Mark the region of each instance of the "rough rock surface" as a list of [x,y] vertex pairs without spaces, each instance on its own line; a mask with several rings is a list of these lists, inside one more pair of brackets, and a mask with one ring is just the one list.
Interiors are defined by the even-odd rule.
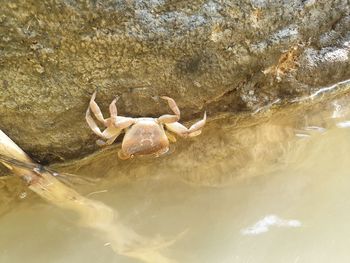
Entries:
[[118,108],[120,114],[131,116],[158,116],[168,110],[165,103],[156,99],[161,95],[171,96],[179,103],[183,120],[191,120],[200,116],[205,108],[210,117],[219,112],[253,111],[278,99],[287,101],[299,96],[311,93],[322,87],[350,78],[350,9],[348,1],[308,0],[273,1],[263,0],[216,1],[212,0],[183,1],[179,0],[126,0],[84,1],[66,0],[56,1],[16,0],[10,1],[0,0],[0,127],[25,150],[41,161],[64,160],[96,150],[95,137],[85,124],[84,115],[92,92],[98,87],[99,91],[97,100],[104,111],[115,96],[119,94]]

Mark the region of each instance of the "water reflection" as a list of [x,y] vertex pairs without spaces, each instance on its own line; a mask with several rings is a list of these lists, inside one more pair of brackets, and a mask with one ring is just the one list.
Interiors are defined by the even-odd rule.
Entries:
[[276,215],[270,215],[263,217],[263,218],[253,225],[247,228],[241,230],[242,235],[256,235],[264,233],[269,231],[272,226],[283,227],[299,227],[303,224],[300,221],[296,220],[289,220],[283,219],[279,217]]

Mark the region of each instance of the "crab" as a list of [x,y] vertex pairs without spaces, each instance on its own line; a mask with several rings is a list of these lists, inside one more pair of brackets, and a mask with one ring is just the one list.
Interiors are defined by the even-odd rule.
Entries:
[[[203,118],[188,128],[178,122],[180,118],[180,111],[175,101],[171,98],[163,95],[161,98],[167,101],[170,108],[174,114],[166,114],[156,118],[147,117],[137,118],[118,116],[116,103],[117,97],[109,105],[110,118],[105,119],[100,109],[95,100],[97,91],[95,91],[90,100],[89,106],[86,112],[86,120],[89,126],[94,133],[101,138],[96,141],[97,145],[104,146],[112,144],[121,133],[125,133],[122,143],[121,149],[118,153],[119,158],[125,160],[135,156],[150,155],[160,156],[168,152],[170,142],[176,142],[175,134],[181,137],[191,137],[198,136],[206,122],[206,111]],[[106,128],[102,131],[91,116],[92,111],[97,120],[103,124]]]

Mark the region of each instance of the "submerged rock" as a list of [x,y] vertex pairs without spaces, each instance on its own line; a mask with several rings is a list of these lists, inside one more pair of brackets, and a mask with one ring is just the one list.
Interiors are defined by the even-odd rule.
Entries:
[[86,154],[96,149],[95,137],[85,123],[84,116],[90,96],[95,89],[99,88],[97,100],[104,111],[115,96],[119,94],[118,109],[120,114],[130,116],[157,116],[168,111],[166,104],[158,100],[158,96],[165,95],[172,97],[178,102],[184,121],[199,117],[206,108],[210,117],[219,112],[229,112],[254,111],[277,100],[291,101],[300,96],[312,93],[321,88],[349,78],[350,21],[348,1],[267,1],[263,0],[219,1],[206,0],[186,1],[159,0],[75,1],[6,1],[2,0],[0,14],[0,127],[26,151],[36,158],[43,161],[64,160]]

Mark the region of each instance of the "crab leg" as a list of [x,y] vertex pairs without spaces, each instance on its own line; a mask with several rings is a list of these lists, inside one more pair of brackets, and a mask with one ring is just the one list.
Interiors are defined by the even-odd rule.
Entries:
[[100,129],[95,122],[91,116],[90,109],[89,107],[86,112],[86,113],[85,117],[88,124],[91,129],[94,133],[102,138],[107,139],[102,133]]
[[99,139],[96,141],[97,145],[102,146],[104,146],[112,144],[120,134],[121,133],[119,133],[115,135],[110,138],[106,141],[104,141],[101,139]]
[[112,144],[115,140],[120,134],[122,130],[122,129],[117,128],[112,126],[107,127],[102,133],[104,139],[107,139],[107,141],[102,140],[100,139],[95,142],[100,146],[103,146]]
[[107,128],[102,132],[103,138],[110,139],[115,136],[118,135],[116,136],[120,135],[121,131],[121,129],[111,126]]
[[114,119],[113,120],[114,127],[120,129],[120,130],[128,128],[130,126],[135,123],[135,119],[126,117],[118,117]]
[[180,118],[180,111],[175,101],[171,98],[166,96],[162,96],[161,98],[168,101],[168,104],[171,109],[175,114],[176,115],[171,115],[169,114],[163,115],[158,118],[158,122],[161,123],[172,123],[177,122]]
[[106,127],[107,125],[107,120],[105,120],[101,111],[99,107],[95,101],[97,91],[95,91],[92,96],[90,100],[90,101],[89,105],[91,110],[94,114],[97,120],[98,120],[104,124]]
[[117,116],[117,111],[116,102],[118,98],[115,98],[111,103],[109,106],[110,115],[112,119],[115,119]]
[[185,127],[185,126],[178,122],[170,123],[165,123],[166,128],[170,131],[180,136],[187,137],[185,136],[193,137],[199,135],[201,132],[201,128],[205,125],[206,121],[206,113],[205,111],[203,119],[199,121],[194,124],[189,128]]
[[99,127],[98,127],[96,123],[91,116],[89,107],[86,112],[86,120],[89,126],[94,133],[100,137],[104,139],[108,140],[115,136],[116,135],[118,136],[123,128],[115,127],[111,126],[107,128],[102,132],[101,131]]

